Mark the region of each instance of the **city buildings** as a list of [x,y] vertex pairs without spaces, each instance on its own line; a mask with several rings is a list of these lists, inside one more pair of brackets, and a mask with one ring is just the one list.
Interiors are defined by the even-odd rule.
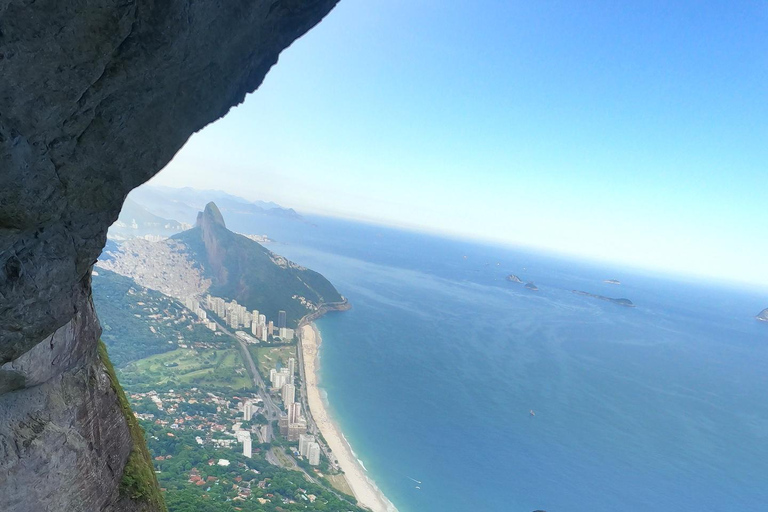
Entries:
[[[203,306],[225,322],[228,327],[235,329],[244,329],[242,333],[248,336],[248,342],[259,340],[266,343],[275,333],[273,321],[268,321],[265,315],[256,310],[248,311],[245,306],[238,304],[236,300],[228,302],[221,298],[209,294],[204,297]],[[206,319],[206,312],[195,297],[187,297],[184,301],[185,306],[197,314],[210,329],[215,330],[215,322]],[[287,314],[281,309],[278,313],[278,333],[282,339],[294,339],[295,330],[286,328]],[[246,328],[255,339],[244,333]]]
[[315,466],[319,465],[320,459],[320,445],[316,442],[310,442],[308,445],[308,454],[307,456],[309,464]]
[[243,455],[249,458],[253,457],[252,456],[252,440],[250,432],[244,430],[240,430],[236,432],[236,439],[243,443]]
[[288,413],[289,423],[294,423],[298,421],[302,418],[301,409],[301,404],[298,402],[293,402],[286,406]]
[[258,408],[255,404],[249,400],[244,402],[243,407],[243,416],[245,421],[250,421],[255,413],[257,412]]
[[273,388],[281,391],[283,387],[291,381],[291,377],[289,373],[289,369],[285,367],[279,370],[273,369],[270,370],[270,382]]
[[296,365],[296,359],[292,357],[293,358],[289,358],[288,363],[288,367],[290,378],[293,379],[295,375]]
[[301,434],[299,437],[299,452],[301,456],[306,457],[308,456],[308,446],[310,442],[314,442],[315,439],[314,436],[307,434]]
[[295,386],[292,384],[285,384],[282,389],[282,398],[284,404],[293,404],[295,400]]
[[283,414],[278,420],[278,424],[280,432],[288,441],[298,441],[300,436],[301,435],[306,433],[307,429],[307,419],[301,416],[290,418],[288,414]]
[[320,447],[314,436],[306,434],[301,434],[299,437],[299,454],[308,459],[310,465],[319,465],[320,457]]
[[286,413],[279,418],[278,422],[280,433],[289,441],[298,441],[301,435],[306,433],[307,429],[307,420],[302,415],[301,404],[295,401],[296,395],[296,389],[293,383],[293,378],[292,371],[295,372],[295,358],[290,358],[288,367],[284,367],[279,370],[273,368],[270,371],[270,380],[274,389],[280,391],[281,393]]

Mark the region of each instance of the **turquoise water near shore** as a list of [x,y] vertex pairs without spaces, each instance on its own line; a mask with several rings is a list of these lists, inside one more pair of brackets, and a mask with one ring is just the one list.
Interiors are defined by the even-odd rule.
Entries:
[[[455,241],[328,219],[315,219],[315,226],[269,234],[282,242],[269,248],[325,274],[350,301],[352,310],[322,317],[321,377],[334,415],[373,479],[401,512],[440,511],[704,511],[763,510],[768,502],[768,327],[753,316],[768,304],[768,294],[707,283],[677,282],[668,278],[534,253]],[[571,293],[573,289],[632,300],[638,307],[628,308]],[[541,291],[534,293],[504,279],[510,273],[535,281]],[[609,277],[622,280],[620,287],[601,282]]]

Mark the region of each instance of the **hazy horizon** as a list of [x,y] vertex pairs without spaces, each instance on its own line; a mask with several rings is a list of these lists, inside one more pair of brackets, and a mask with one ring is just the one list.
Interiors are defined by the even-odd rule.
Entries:
[[[719,275],[697,274],[639,265],[618,261],[562,251],[546,247],[537,247],[529,244],[509,242],[431,229],[415,225],[388,223],[379,219],[352,216],[323,211],[313,211],[296,208],[289,204],[277,203],[268,198],[248,197],[235,191],[227,191],[219,189],[200,189],[186,185],[177,186],[163,185],[150,181],[144,185],[179,189],[188,188],[201,192],[222,192],[252,202],[274,203],[281,208],[292,209],[303,217],[311,219],[318,217],[359,223],[371,226],[404,231],[414,233],[467,243],[472,243],[497,248],[515,249],[558,259],[571,260],[592,265],[604,265],[611,268],[606,269],[610,274],[610,270],[625,271],[653,276],[691,284],[711,282],[731,288],[755,290],[763,290],[764,284],[725,278]],[[606,274],[605,279],[617,277]],[[254,234],[270,235],[270,233],[247,233]],[[216,203],[216,197],[209,200]],[[279,238],[275,241],[280,242]]]
[[667,5],[661,2],[630,5],[564,3],[559,6],[461,2],[447,6],[428,1],[413,3],[345,0],[318,26],[284,52],[258,91],[224,118],[196,134],[152,183],[221,190],[255,200],[273,201],[300,211],[514,246],[522,246],[643,269],[768,286],[768,270],[762,262],[768,242],[759,236],[768,184],[762,180],[768,155],[768,92],[758,86],[768,78],[768,58],[759,51],[767,40],[768,10],[757,2]]

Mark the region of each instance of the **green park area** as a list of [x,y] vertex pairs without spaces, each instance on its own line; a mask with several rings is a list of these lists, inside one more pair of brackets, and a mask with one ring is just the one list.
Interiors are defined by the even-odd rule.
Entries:
[[257,366],[260,373],[264,379],[269,379],[270,370],[279,366],[287,366],[289,358],[297,358],[296,345],[289,345],[273,347],[261,347],[250,345],[249,350],[253,359]]
[[120,381],[124,386],[136,390],[147,387],[149,383],[160,388],[177,386],[184,387],[201,387],[243,389],[250,389],[252,385],[238,350],[232,349],[210,350],[178,349],[131,362],[119,370]]

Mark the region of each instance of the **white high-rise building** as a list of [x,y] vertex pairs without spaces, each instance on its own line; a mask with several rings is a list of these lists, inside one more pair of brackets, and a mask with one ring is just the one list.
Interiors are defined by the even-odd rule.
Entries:
[[280,372],[275,369],[270,369],[270,381],[273,388],[281,390],[285,385],[289,383],[290,379],[289,373],[287,368],[281,368]]
[[250,421],[256,412],[257,408],[250,400],[246,400],[243,405],[243,417],[245,421]]
[[320,445],[316,442],[310,442],[308,448],[308,454],[307,456],[309,464],[315,466],[319,465],[320,461]]
[[246,457],[251,458],[252,456],[252,441],[250,435],[249,437],[243,440],[243,455]]
[[283,402],[286,406],[286,407],[290,404],[294,403],[295,399],[295,385],[288,383],[283,386],[282,391],[282,396]]
[[289,358],[288,363],[289,374],[292,381],[295,375],[296,365],[296,359],[294,358]]
[[298,402],[294,402],[287,407],[288,415],[288,420],[289,424],[296,423],[302,418],[301,410],[301,404]]
[[308,456],[309,443],[314,442],[314,436],[307,434],[301,434],[299,437],[299,452],[301,456],[306,457]]
[[236,439],[243,443],[243,455],[250,458],[252,455],[252,440],[251,435],[249,431],[240,430],[236,432]]

